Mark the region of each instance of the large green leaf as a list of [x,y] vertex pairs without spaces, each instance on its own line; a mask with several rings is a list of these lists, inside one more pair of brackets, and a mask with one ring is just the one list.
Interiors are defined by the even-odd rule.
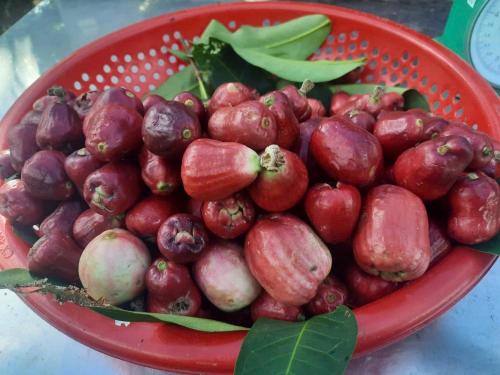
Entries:
[[236,364],[235,375],[254,375],[271,374],[290,375],[294,374],[335,375],[343,374],[349,362],[355,347],[357,335],[357,326],[355,318],[351,310],[344,306],[339,306],[334,312],[316,316],[306,321],[294,323],[267,319],[259,319],[254,325],[245,339]]
[[266,54],[274,56],[292,59],[304,60],[319,48],[331,30],[331,23],[329,18],[323,15],[318,14],[300,17],[278,25],[258,27],[248,26],[241,26],[238,30],[233,33],[229,32],[226,27],[216,20],[212,20],[203,33],[201,39],[201,43],[207,43],[211,37],[227,43],[234,47],[250,48],[254,48]]
[[167,99],[171,99],[181,91],[186,91],[191,92],[196,95],[200,97],[200,89],[199,84],[194,73],[194,68],[190,65],[185,68],[169,77],[166,82],[161,85],[155,90],[150,93],[159,95]]
[[469,246],[477,250],[495,255],[500,255],[500,233],[498,233],[494,238],[486,242],[480,244]]
[[[404,96],[405,102],[405,109],[417,108],[421,108],[429,112],[430,108],[425,98],[421,93],[414,89],[394,86],[383,86],[386,92],[395,92],[400,94]],[[339,91],[344,91],[351,95],[358,94],[367,94],[374,92],[375,88],[380,85],[368,84],[343,84],[341,85],[329,85],[328,88],[331,93],[335,93]]]
[[366,59],[347,60],[343,61],[320,60],[312,61],[296,60],[268,55],[258,49],[235,47],[233,46],[235,52],[246,61],[275,75],[280,78],[294,82],[302,82],[307,79],[316,82],[326,82],[341,77],[353,70],[364,65]]
[[152,322],[169,323],[178,325],[195,330],[206,332],[223,332],[247,330],[247,328],[213,320],[194,317],[181,316],[170,314],[160,314],[125,310],[117,307],[106,304],[101,301],[96,301],[89,297],[84,290],[73,286],[66,286],[57,284],[45,278],[41,278],[30,274],[28,270],[19,268],[6,270],[0,272],[0,289],[9,289],[20,293],[19,288],[31,287],[36,288],[38,292],[45,294],[52,294],[60,303],[71,302],[89,308],[101,314],[116,320],[131,322]]

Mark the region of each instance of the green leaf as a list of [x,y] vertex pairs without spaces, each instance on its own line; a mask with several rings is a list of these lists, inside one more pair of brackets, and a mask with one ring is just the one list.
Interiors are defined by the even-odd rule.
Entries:
[[168,52],[175,56],[181,60],[187,62],[189,61],[189,55],[185,52],[178,50],[168,49]]
[[322,60],[310,61],[296,60],[268,55],[257,49],[233,47],[235,52],[242,58],[251,64],[261,68],[281,78],[295,82],[301,82],[308,79],[314,82],[326,82],[340,77],[359,67],[364,65],[366,59],[362,59],[339,61]]
[[203,33],[201,39],[201,43],[207,43],[211,37],[227,43],[234,47],[251,48],[257,49],[266,54],[274,56],[293,59],[304,60],[319,48],[331,30],[331,23],[329,18],[323,15],[318,14],[300,17],[278,25],[258,27],[248,26],[241,26],[238,30],[233,33],[229,32],[225,26],[216,20],[212,20]]
[[195,61],[201,73],[204,82],[208,84],[210,93],[222,83],[231,82],[240,82],[255,88],[260,92],[266,92],[273,89],[275,79],[269,74],[262,70],[247,63],[238,56],[229,45],[211,38],[209,44],[197,44],[193,47],[192,54]]
[[82,289],[73,286],[59,285],[50,280],[32,275],[25,269],[16,268],[2,271],[0,271],[0,289],[9,289],[21,294],[23,293],[16,289],[30,287],[37,288],[36,292],[53,295],[60,303],[69,302],[77,304],[83,307],[87,307],[101,314],[116,320],[131,322],[156,322],[171,323],[195,330],[206,332],[223,332],[249,330],[248,328],[208,319],[175,315],[171,314],[160,314],[125,310],[105,303],[102,301],[95,301]]
[[471,245],[470,247],[477,250],[495,255],[500,255],[500,233],[498,233],[495,237],[490,240],[486,242],[475,245]]
[[[405,109],[417,108],[421,108],[429,112],[430,108],[426,99],[421,93],[414,89],[394,86],[383,86],[386,92],[396,92],[404,96],[405,102]],[[341,85],[332,85],[328,86],[329,90],[333,93],[340,91],[344,91],[351,95],[358,94],[363,94],[372,93],[376,87],[381,85],[367,84],[345,84]]]
[[290,375],[294,374],[335,375],[343,374],[349,362],[355,347],[357,335],[357,326],[355,318],[351,310],[344,306],[339,306],[334,312],[316,316],[306,321],[294,323],[282,321],[265,319],[259,319],[249,332],[244,342],[236,364],[235,375],[246,375],[277,374]]
[[161,85],[155,90],[150,93],[153,94],[159,95],[167,99],[171,99],[181,91],[186,91],[191,92],[196,95],[200,97],[200,91],[199,84],[194,73],[194,69],[190,64],[182,70],[176,73],[170,77]]
[[117,307],[109,306],[111,307],[92,307],[92,310],[116,320],[131,322],[150,322],[171,323],[195,330],[206,332],[224,332],[248,330],[248,328],[208,319],[169,314],[160,314],[125,310]]

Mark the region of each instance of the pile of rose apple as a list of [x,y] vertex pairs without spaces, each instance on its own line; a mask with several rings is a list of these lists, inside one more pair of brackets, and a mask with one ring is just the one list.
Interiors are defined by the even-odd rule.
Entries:
[[370,94],[351,95],[342,92],[332,95],[329,118],[323,105],[292,85],[263,95],[242,84],[235,82],[221,85],[205,105],[193,93],[179,93],[171,102],[153,94],[142,101],[123,87],[87,92],[78,97],[59,87],[51,88],[8,133],[9,148],[0,154],[0,172],[5,181],[0,190],[0,213],[14,224],[34,226],[39,239],[28,252],[28,269],[35,274],[83,286],[92,298],[116,305],[145,298],[147,311],[226,319],[266,317],[291,320],[332,311],[341,303],[358,306],[380,298],[421,275],[455,243],[476,244],[493,238],[500,229],[500,190],[494,178],[500,177],[500,144],[483,133],[459,122],[450,122],[419,109],[403,111],[404,97],[379,88]]

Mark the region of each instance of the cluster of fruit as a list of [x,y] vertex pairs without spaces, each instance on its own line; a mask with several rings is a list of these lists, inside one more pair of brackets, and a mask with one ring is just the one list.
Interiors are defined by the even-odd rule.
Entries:
[[91,297],[116,305],[145,300],[146,311],[210,317],[243,323],[263,317],[292,320],[332,311],[340,304],[359,306],[390,293],[409,280],[420,277],[430,265],[450,249],[452,241],[471,245],[491,239],[500,230],[500,189],[494,178],[500,177],[500,144],[485,134],[460,123],[450,122],[419,109],[403,111],[404,97],[379,88],[371,94],[349,95],[341,91],[332,96],[328,116],[322,102],[305,97],[305,89],[290,85],[260,96],[256,91],[238,82],[220,85],[206,104],[193,94],[184,91],[170,101],[152,94],[142,101],[124,87],[88,92],[77,97],[61,87],[52,87],[8,133],[9,148],[0,154],[0,176],[6,180],[0,188],[0,213],[13,223],[33,226],[39,238],[28,253],[28,268],[32,273],[84,286]]

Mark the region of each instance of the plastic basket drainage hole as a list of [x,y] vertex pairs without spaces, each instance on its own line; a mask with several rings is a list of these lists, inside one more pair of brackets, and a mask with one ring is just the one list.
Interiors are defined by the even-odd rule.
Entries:
[[356,44],[354,43],[350,43],[349,45],[349,49],[350,51],[354,51],[356,48]]
[[369,68],[373,70],[374,69],[377,67],[377,61],[375,60],[371,60],[373,61],[370,61],[369,65],[368,63]]
[[333,53],[333,49],[330,47],[326,47],[325,49],[325,53],[329,55],[331,55]]
[[390,80],[392,81],[390,82],[395,82],[399,79],[398,78],[397,74],[393,73],[391,76]]
[[163,59],[159,59],[158,61],[158,65],[160,66],[164,66],[165,65],[165,61]]
[[157,87],[153,84],[150,84],[148,87],[149,91],[154,91],[156,88]]
[[109,73],[111,72],[111,68],[108,64],[104,64],[106,65],[103,65],[103,70],[105,73]]
[[418,57],[415,57],[412,61],[412,65],[414,66],[418,66],[419,62],[419,61]]
[[386,62],[389,60],[389,56],[388,54],[384,54],[382,57],[382,59],[385,63]]
[[264,19],[262,23],[263,26],[270,26],[271,23],[269,19]]
[[338,37],[339,42],[344,42],[346,39],[346,34],[344,33],[340,33]]
[[149,51],[149,55],[152,57],[156,56],[157,53],[155,49],[150,49]]
[[118,77],[114,76],[112,76],[110,80],[111,80],[111,83],[116,84],[120,81],[119,80]]
[[166,46],[162,46],[160,49],[160,51],[162,54],[166,54],[168,52],[168,48]]
[[181,71],[185,69],[185,65],[184,64],[180,64],[178,68],[179,68],[179,71]]
[[173,33],[175,39],[180,40],[182,37],[181,33],[179,31],[175,31],[174,34]]
[[328,35],[327,39],[327,43],[332,44],[335,40],[335,36],[333,35]]
[[336,46],[338,47],[336,48],[338,53],[343,53],[344,51],[344,47],[342,45],[338,45],[340,46]]
[[385,67],[381,69],[381,75],[387,75],[388,71],[386,67]]
[[148,63],[144,64],[144,68],[147,70],[151,70],[152,67],[151,63],[147,62]]
[[421,82],[422,86],[426,86],[428,82],[428,81],[427,77],[423,77],[425,78],[422,78]]
[[367,48],[369,43],[368,42],[367,40],[363,40],[361,43],[361,47],[363,48]]
[[144,75],[140,75],[139,78],[140,82],[145,83],[146,81],[146,76]]
[[393,68],[395,68],[395,69],[399,67],[400,63],[398,62],[400,61],[394,60],[392,64]]
[[449,114],[451,111],[451,105],[449,104],[443,109],[445,110],[443,110],[445,114]]
[[146,55],[142,52],[140,52],[137,54],[137,58],[140,60],[144,60],[145,56]]
[[172,50],[179,50],[179,47],[177,43],[173,43],[171,47]]
[[89,82],[89,78],[90,78],[88,74],[89,73],[82,73],[81,77],[83,81],[87,82],[88,80]]
[[96,81],[100,83],[104,82],[104,78],[101,74],[97,74],[99,75],[96,75]]
[[441,93],[441,97],[446,100],[446,98],[447,100],[449,96],[449,92],[448,90],[445,90]]
[[118,61],[118,57],[116,55],[112,55],[111,54],[110,59],[112,62],[116,62]]
[[177,60],[175,56],[171,55],[169,58],[169,62],[173,64],[176,63]]
[[132,65],[130,69],[132,73],[138,73],[139,69],[137,65]]
[[408,67],[403,67],[402,69],[402,73],[405,75],[406,75],[410,72],[409,71]]
[[454,95],[453,102],[456,103],[457,103],[461,101],[461,95],[458,93]]
[[74,83],[74,87],[76,90],[80,90],[82,87],[80,82],[76,81]]
[[459,118],[463,116],[464,112],[463,108],[458,109],[455,113],[455,118]]
[[370,74],[366,76],[367,83],[368,82],[373,82],[374,78],[374,75],[372,74]]
[[229,22],[228,25],[229,27],[233,29],[236,28],[236,22],[233,20]]
[[160,78],[160,74],[156,72],[153,74],[153,78],[156,80],[159,80]]
[[352,40],[356,40],[358,38],[359,34],[359,32],[357,31],[352,31],[350,34],[350,39]]
[[378,56],[379,54],[379,49],[377,48],[373,48],[372,52],[372,56]]
[[132,78],[129,76],[127,76],[124,78],[125,82],[130,83],[132,82]]
[[124,56],[124,61],[127,62],[131,62],[132,58],[131,55],[127,54]]
[[437,88],[438,89],[436,84],[433,84],[431,87],[431,93],[433,93],[433,94],[437,92]]
[[168,34],[164,34],[162,37],[162,40],[166,43],[170,41],[170,36]]
[[434,110],[436,110],[440,107],[440,103],[439,101],[435,101],[432,106]]
[[171,76],[172,75],[174,74],[173,70],[170,68],[169,67],[166,71],[167,75]]
[[418,71],[417,73],[416,71],[412,73],[411,78],[415,80],[418,78]]
[[402,55],[402,57],[403,61],[407,61],[409,59],[409,55],[408,51],[404,51]]
[[140,87],[137,85],[136,84],[133,88],[133,89],[135,92],[139,92],[140,91]]
[[120,73],[124,73],[125,71],[125,70],[124,66],[120,65],[117,67],[117,71]]
[[94,84],[90,84],[89,86],[89,90],[92,91],[93,91],[97,90],[97,86]]

